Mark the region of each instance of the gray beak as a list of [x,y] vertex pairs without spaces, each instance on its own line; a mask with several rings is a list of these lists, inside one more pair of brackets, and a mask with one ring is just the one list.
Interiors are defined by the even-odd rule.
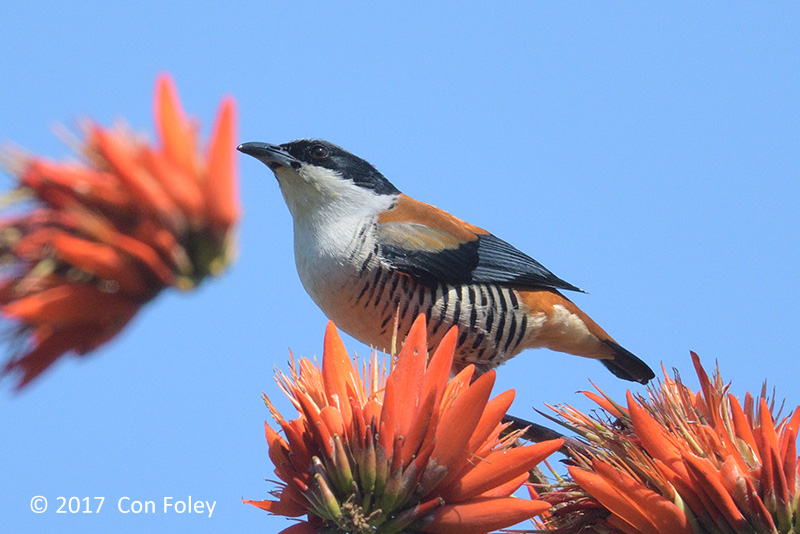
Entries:
[[237,150],[243,153],[251,156],[263,162],[273,171],[283,166],[295,169],[300,168],[300,161],[295,158],[280,146],[266,143],[256,142],[249,142],[238,145]]

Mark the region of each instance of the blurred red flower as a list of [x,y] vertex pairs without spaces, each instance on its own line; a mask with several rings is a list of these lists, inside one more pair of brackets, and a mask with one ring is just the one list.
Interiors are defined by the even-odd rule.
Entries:
[[284,436],[265,424],[269,454],[282,485],[272,493],[276,500],[243,501],[278,515],[297,517],[307,515],[307,519],[283,530],[281,534],[314,533],[481,533],[510,526],[544,512],[550,506],[542,501],[510,497],[528,478],[528,471],[562,446],[562,439],[511,448],[519,432],[500,437],[507,425],[501,422],[514,397],[513,389],[489,400],[496,373],[489,371],[471,383],[474,368],[470,365],[450,380],[450,372],[457,336],[452,328],[428,361],[425,319],[422,315],[414,323],[391,371],[379,363],[375,352],[361,373],[350,359],[332,323],[327,326],[321,369],[306,358],[292,364],[289,377],[279,372],[278,382],[299,413],[298,418],[286,421],[265,395],[264,399]]
[[8,149],[2,150],[2,164],[18,182],[17,189],[6,197],[15,201],[28,200],[27,211],[16,210],[0,221],[0,313],[16,323],[16,334],[24,340],[22,349],[5,364],[4,374],[18,375],[17,389],[22,388],[65,353],[85,354],[113,338],[147,302],[168,286],[190,290],[207,276],[219,274],[232,259],[235,227],[239,213],[235,159],[235,106],[232,97],[223,99],[208,147],[199,151],[197,126],[183,114],[171,77],[163,75],[157,80],[154,112],[159,142],[155,147],[123,125],[108,129],[87,121],[83,126],[84,140],[77,143],[80,162],[58,162]]

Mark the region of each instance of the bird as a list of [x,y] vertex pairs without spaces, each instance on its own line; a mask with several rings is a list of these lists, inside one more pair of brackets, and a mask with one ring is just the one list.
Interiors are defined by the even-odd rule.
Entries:
[[314,302],[337,327],[363,343],[379,350],[390,350],[395,333],[407,332],[417,315],[425,314],[429,346],[434,348],[452,326],[458,327],[454,373],[473,363],[476,376],[494,368],[528,348],[543,348],[598,360],[618,378],[645,384],[655,375],[647,364],[615,341],[561,291],[583,291],[553,274],[536,260],[486,230],[466,222],[445,211],[404,194],[369,162],[330,142],[318,139],[300,139],[278,145],[260,142],[246,142],[236,149],[261,161],[274,173],[293,220],[295,264],[302,284]]

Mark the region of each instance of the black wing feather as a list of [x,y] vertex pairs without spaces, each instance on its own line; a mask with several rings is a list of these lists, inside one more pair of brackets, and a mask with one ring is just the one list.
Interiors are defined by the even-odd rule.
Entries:
[[492,234],[478,236],[476,240],[461,244],[458,248],[441,250],[432,252],[406,248],[396,242],[391,244],[385,243],[381,246],[384,258],[395,268],[430,286],[440,283],[456,284],[477,283],[494,283],[512,285],[516,287],[547,288],[581,291],[579,288],[559,278],[534,259]]

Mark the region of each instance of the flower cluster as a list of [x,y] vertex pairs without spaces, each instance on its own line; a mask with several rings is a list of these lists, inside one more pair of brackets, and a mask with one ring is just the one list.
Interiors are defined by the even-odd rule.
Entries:
[[343,533],[483,533],[513,525],[545,511],[550,506],[542,501],[511,497],[527,479],[528,471],[560,447],[564,440],[555,440],[527,446],[511,447],[519,433],[503,434],[503,418],[515,395],[511,390],[489,399],[495,376],[492,370],[471,382],[474,369],[470,365],[450,380],[450,372],[457,336],[453,328],[428,361],[424,316],[420,316],[412,327],[391,371],[387,373],[375,354],[360,374],[350,359],[332,323],[327,328],[321,369],[305,359],[292,363],[290,375],[278,374],[278,382],[300,415],[291,421],[282,417],[265,395],[264,399],[284,436],[265,425],[270,458],[282,483],[273,494],[276,500],[244,501],[275,514],[308,518],[284,530],[282,534]]
[[224,99],[207,149],[200,151],[196,125],[184,116],[171,78],[162,75],[156,83],[155,114],[159,143],[154,147],[122,125],[109,130],[89,121],[83,125],[84,141],[76,141],[77,162],[57,162],[6,148],[0,161],[19,184],[6,200],[31,201],[0,220],[0,313],[17,324],[17,333],[24,341],[22,349],[10,359],[3,372],[19,375],[17,388],[23,387],[66,352],[83,355],[113,338],[147,302],[168,286],[190,290],[208,275],[218,275],[231,260],[234,228],[239,216],[234,158],[235,136],[235,112],[232,98]]
[[763,390],[757,399],[748,393],[742,403],[729,392],[729,386],[723,383],[718,368],[710,379],[695,354],[691,354],[702,389],[696,394],[683,384],[677,374],[673,380],[664,373],[664,382],[649,388],[649,398],[635,397],[628,392],[626,407],[616,403],[603,394],[585,393],[602,408],[601,413],[590,417],[569,406],[554,407],[562,422],[585,438],[588,447],[581,453],[576,452],[569,473],[574,482],[543,494],[541,498],[555,505],[546,520],[551,529],[564,533],[621,533],[625,534],[780,533],[800,532],[800,480],[796,442],[800,425],[800,409],[782,416]]

